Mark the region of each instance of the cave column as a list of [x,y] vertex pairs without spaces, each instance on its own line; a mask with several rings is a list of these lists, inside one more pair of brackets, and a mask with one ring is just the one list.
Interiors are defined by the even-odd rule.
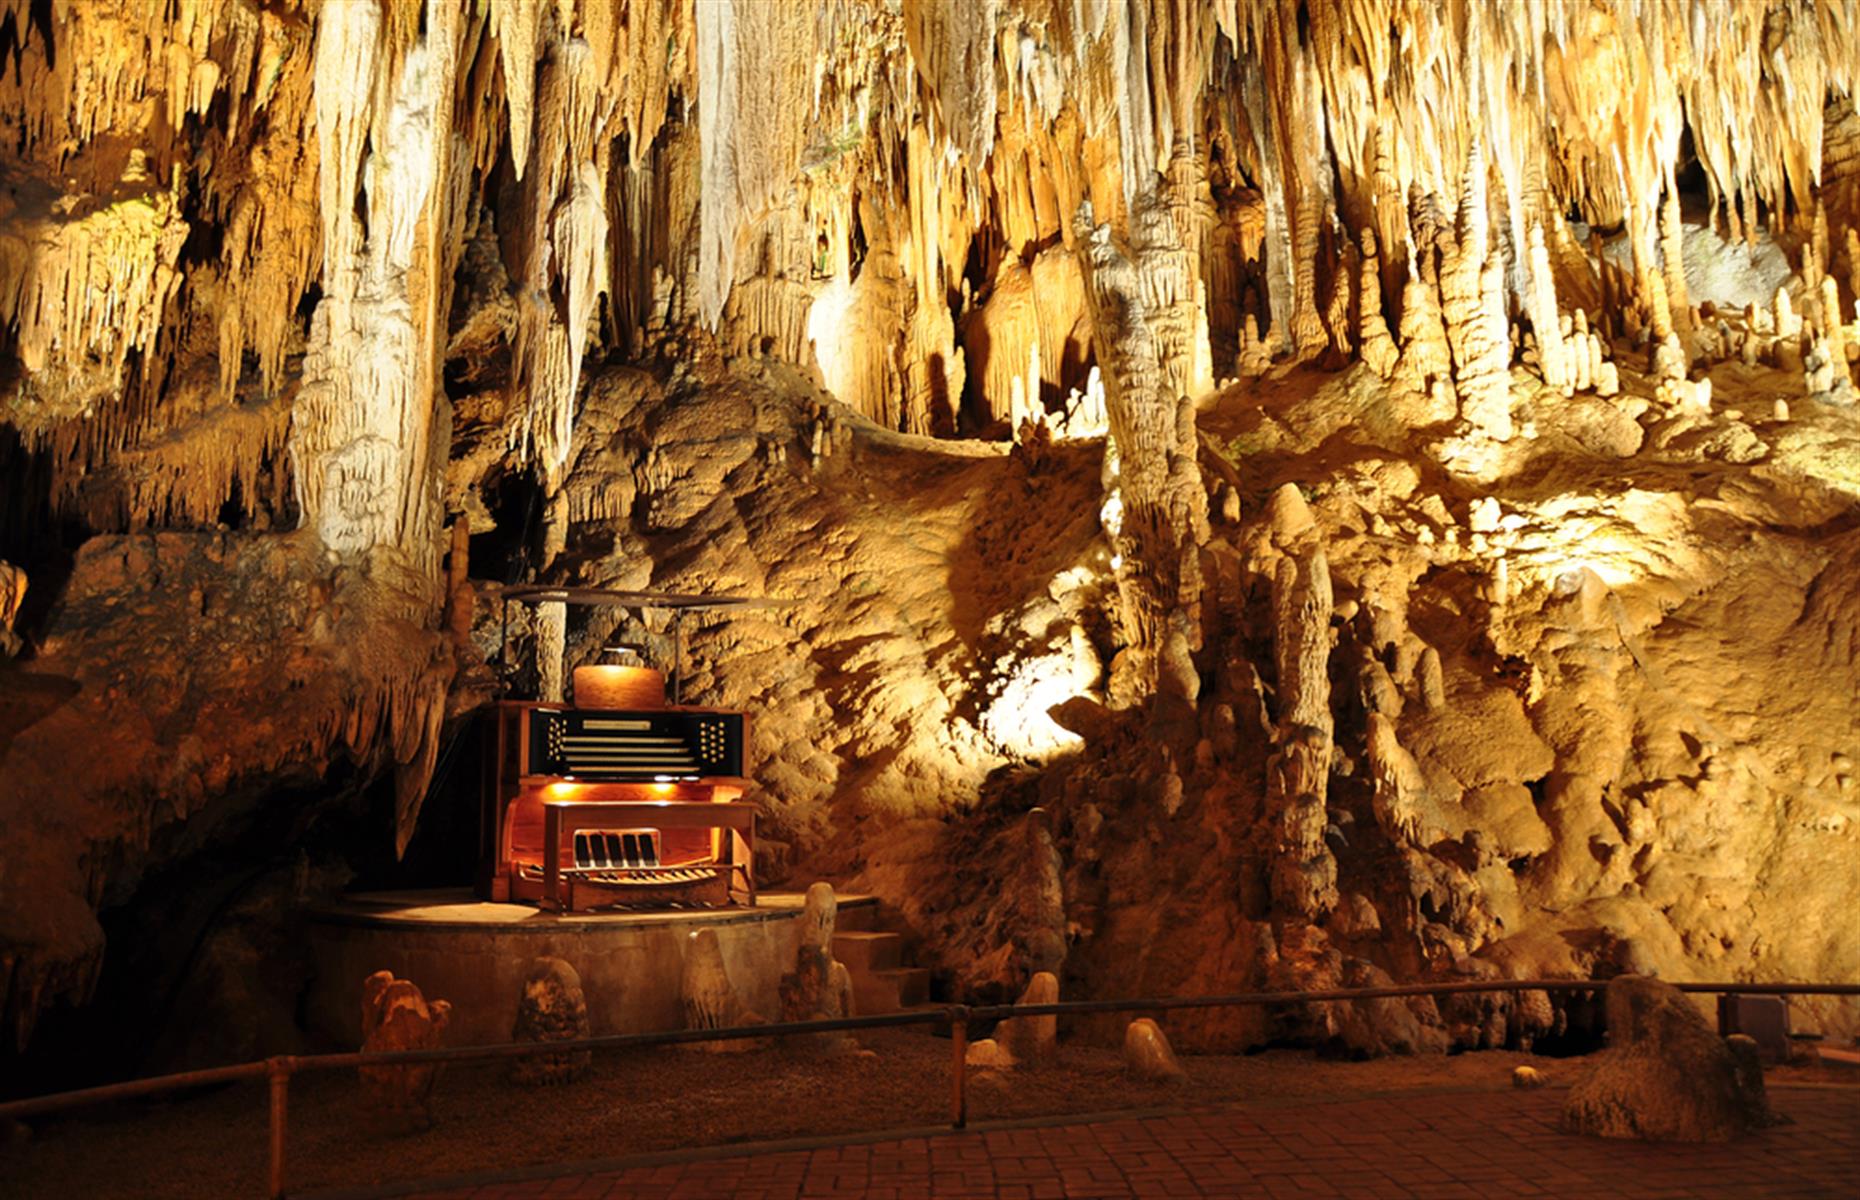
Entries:
[[1081,208],[1078,246],[1118,470],[1114,483],[1121,511],[1113,537],[1119,555],[1118,584],[1126,652],[1113,667],[1113,692],[1131,701],[1155,691],[1159,651],[1173,630],[1182,633],[1190,650],[1200,647],[1200,594],[1199,543],[1207,537],[1207,504],[1197,459],[1198,442],[1191,389],[1206,352],[1197,355],[1195,248],[1185,245],[1180,227],[1193,221],[1194,171],[1183,169],[1151,180],[1132,202],[1130,253],[1116,245],[1109,226],[1093,227],[1089,202]]

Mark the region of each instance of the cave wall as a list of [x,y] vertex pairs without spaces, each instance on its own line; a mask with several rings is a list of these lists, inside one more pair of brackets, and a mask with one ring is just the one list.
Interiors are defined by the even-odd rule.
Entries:
[[[1860,260],[1860,130],[1854,0],[1509,5],[1311,0],[837,0],[832,4],[214,0],[150,12],[135,0],[0,3],[0,312],[6,316],[0,412],[0,642],[26,656],[6,673],[4,945],[6,1008],[19,1042],[46,1001],[85,995],[102,944],[95,909],[131,900],[141,871],[187,854],[199,812],[254,803],[346,762],[399,782],[392,839],[404,850],[448,725],[486,686],[460,556],[474,535],[522,547],[486,575],[771,592],[803,601],[793,618],[699,636],[697,688],[763,712],[761,795],[797,868],[862,882],[903,907],[956,987],[1001,986],[1071,950],[1077,980],[1103,989],[1326,979],[1340,972],[1608,967],[1627,952],[1562,952],[1548,938],[1638,939],[1662,965],[1816,973],[1860,954],[1799,944],[1770,959],[1729,931],[1761,894],[1700,905],[1688,887],[1825,859],[1829,896],[1853,894],[1839,722],[1740,726],[1726,714],[1654,719],[1677,684],[1649,683],[1663,638],[1677,643],[1660,679],[1725,676],[1675,628],[1749,620],[1736,570],[1703,571],[1653,550],[1666,527],[1632,524],[1645,571],[1580,575],[1497,541],[1525,529],[1596,531],[1546,496],[1607,490],[1546,453],[1781,470],[1773,521],[1686,532],[1692,542],[1778,535],[1813,543],[1785,570],[1800,611],[1773,630],[1803,672],[1842,664],[1840,428],[1752,429],[1767,399],[1713,410],[1711,385],[1850,404]],[[1705,867],[1721,841],[1679,828],[1694,765],[1712,812],[1752,808],[1794,832]],[[957,841],[975,854],[1047,854],[1013,897],[981,896],[963,871],[926,879]],[[1732,482],[1660,476],[1643,488],[1686,507]],[[1546,634],[1532,614],[1568,588],[1579,633]],[[1652,578],[1662,618],[1602,619]],[[1732,293],[1761,253],[1781,261],[1783,285]],[[1230,430],[1218,396],[1288,408]],[[1369,487],[1338,485],[1368,467],[1330,438],[1386,456]],[[1463,763],[1462,742],[1511,746],[1503,765]],[[1329,388],[1285,383],[1293,366],[1347,371]],[[1315,492],[1310,515],[1270,500],[1289,481]],[[923,438],[978,433],[1014,440],[1005,450]],[[1344,531],[1404,542],[1364,558]],[[1485,528],[1498,496],[1525,524]],[[68,763],[98,728],[111,752]],[[1748,672],[1756,710],[1774,673]],[[1488,632],[1464,640],[1474,596]]]

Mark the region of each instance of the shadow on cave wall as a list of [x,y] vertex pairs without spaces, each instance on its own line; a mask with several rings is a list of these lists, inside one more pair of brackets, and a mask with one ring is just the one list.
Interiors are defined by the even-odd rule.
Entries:
[[462,887],[470,884],[478,855],[478,723],[466,719],[444,745],[415,835],[404,858],[395,860],[392,841],[393,785],[391,774],[369,782],[348,763],[327,778],[304,788],[225,797],[181,823],[156,832],[155,841],[184,840],[193,847],[170,865],[143,876],[125,896],[107,900],[99,915],[107,938],[103,966],[89,1003],[46,1010],[25,1053],[9,1063],[4,1095],[64,1090],[118,1079],[310,1051],[354,1048],[322,1045],[307,1035],[300,1010],[314,971],[304,930],[311,911],[347,891]]

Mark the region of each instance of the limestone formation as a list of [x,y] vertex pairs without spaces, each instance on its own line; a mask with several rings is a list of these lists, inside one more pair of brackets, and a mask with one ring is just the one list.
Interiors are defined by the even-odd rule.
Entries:
[[1178,1061],[1166,1035],[1154,1020],[1146,1017],[1133,1020],[1127,1028],[1124,1041],[1125,1070],[1135,1078],[1147,1082],[1173,1083],[1186,1080],[1187,1074]]
[[[1049,1065],[1057,1058],[1057,1017],[1053,1015],[1008,1017],[999,1023],[992,1038],[979,1040],[970,1045],[968,1055],[969,1065],[988,1068],[1006,1069],[1024,1066],[1036,1067]],[[1059,999],[1058,980],[1052,973],[1043,971],[1035,974],[1016,1003],[1023,1005],[1040,1005],[1057,1003]]]
[[21,640],[14,630],[24,602],[28,580],[24,571],[0,560],[0,659],[17,655],[21,647]]
[[[1583,975],[1641,965],[1675,976],[1811,977],[1860,967],[1860,940],[1840,903],[1856,891],[1850,697],[1860,687],[1849,423],[1860,255],[1860,33],[1846,0],[1510,4],[924,0],[856,4],[94,0],[9,6],[0,231],[0,795],[0,1016],[7,1042],[173,1044],[161,1026],[256,1010],[290,1026],[302,961],[240,969],[187,947],[176,914],[297,843],[311,879],[424,875],[444,830],[416,837],[436,774],[456,782],[502,641],[507,694],[549,699],[614,629],[683,664],[687,700],[747,712],[761,863],[881,897],[952,995],[1003,995],[1047,969],[1102,995],[1323,986],[1340,978]],[[1362,1009],[1360,1045],[1520,1042],[1570,1009],[1556,1001]],[[493,589],[511,582],[778,598],[786,607],[666,620],[550,607],[501,623]],[[1182,1044],[1334,1043],[1346,1021],[1332,1008],[1172,1020]],[[814,1014],[843,994],[825,945],[811,942],[792,1007]],[[168,994],[154,962],[183,969],[179,1004],[112,1010],[115,981]],[[266,915],[268,946],[339,885],[325,882]],[[1456,524],[1469,482],[1503,504],[1495,524]],[[214,916],[203,945],[230,945],[246,922]],[[1852,1033],[1853,1012],[1826,1006],[1829,1036]]]
[[[686,940],[680,994],[687,1029],[721,1029],[762,1023],[761,1017],[747,1008],[729,977],[716,929],[708,927],[693,932]],[[757,1048],[756,1040],[740,1039],[688,1043],[692,1048],[714,1052],[738,1052]]]
[[[519,999],[511,1040],[522,1042],[549,1042],[578,1040],[592,1036],[587,1007],[578,973],[567,962],[550,956],[534,960]],[[591,1051],[583,1050],[552,1054],[538,1054],[513,1060],[511,1072],[513,1081],[528,1085],[569,1083],[585,1075],[591,1066]]]
[[[388,1053],[439,1048],[452,1008],[446,1000],[427,1001],[418,985],[383,970],[368,977],[361,986],[362,1053]],[[392,1120],[427,1126],[432,1120],[431,1092],[441,1069],[436,1063],[359,1068],[365,1098],[370,1107]]]
[[1193,406],[1184,402],[1192,393],[1192,287],[1182,242],[1168,211],[1182,184],[1171,182],[1168,195],[1145,189],[1135,218],[1141,236],[1130,258],[1114,243],[1108,226],[1094,225],[1089,204],[1080,211],[1077,234],[1085,248],[1081,258],[1096,350],[1102,367],[1110,434],[1118,453],[1117,492],[1123,514],[1114,535],[1122,561],[1117,577],[1131,670],[1144,693],[1156,687],[1157,659],[1172,620],[1185,621],[1191,648],[1199,645],[1198,617],[1201,582],[1194,545],[1207,524],[1207,495],[1199,476]]
[[1384,379],[1392,378],[1400,356],[1383,316],[1381,291],[1382,277],[1375,234],[1372,229],[1364,228],[1360,232],[1362,262],[1359,275],[1360,351],[1363,362]]
[[1276,847],[1272,885],[1275,900],[1289,911],[1315,920],[1336,903],[1336,864],[1323,842],[1333,732],[1328,671],[1331,644],[1329,628],[1333,602],[1329,568],[1322,548],[1311,542],[1307,548],[1280,557],[1273,579],[1273,606],[1275,617],[1275,656],[1279,680],[1279,704],[1275,738],[1277,751],[1269,767],[1267,801]]
[[1671,986],[1647,977],[1622,975],[1611,981],[1605,994],[1609,1045],[1572,1084],[1563,1109],[1562,1125],[1570,1131],[1606,1137],[1661,1141],[1725,1141],[1770,1123],[1760,1066],[1753,1066],[1754,1044],[1739,1051],[1717,1035],[1692,1001]]
[[[837,900],[830,884],[818,881],[807,888],[802,912],[796,923],[798,939],[793,972],[783,976],[780,986],[781,1012],[783,1022],[837,1019],[854,1015],[853,988],[847,968],[832,956],[832,944],[837,918]],[[841,1052],[857,1049],[852,1037],[842,1031],[792,1036],[789,1041],[794,1048],[814,1052]]]
[[1373,807],[1378,822],[1391,839],[1416,847],[1427,847],[1458,832],[1433,794],[1418,764],[1397,739],[1394,721],[1382,712],[1371,712],[1368,717],[1366,744],[1371,775],[1374,782]]

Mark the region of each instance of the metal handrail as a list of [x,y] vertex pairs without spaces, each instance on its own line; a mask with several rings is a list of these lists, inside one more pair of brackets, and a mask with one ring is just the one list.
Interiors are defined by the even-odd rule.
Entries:
[[[323,1070],[515,1059],[535,1055],[791,1036],[945,1023],[951,1034],[951,1128],[967,1127],[967,1034],[970,1021],[1024,1017],[1162,1011],[1525,991],[1604,992],[1609,980],[1546,979],[1444,982],[1343,989],[977,1006],[955,1005],[860,1017],[544,1041],[373,1053],[349,1052],[299,1056],[275,1056],[262,1061],[157,1076],[0,1103],[0,1121],[211,1084],[266,1079],[268,1084],[269,1150],[268,1197],[279,1200],[285,1197],[284,1176],[289,1081],[295,1074]],[[1671,984],[1686,993],[1860,996],[1860,984],[1685,982]]]

